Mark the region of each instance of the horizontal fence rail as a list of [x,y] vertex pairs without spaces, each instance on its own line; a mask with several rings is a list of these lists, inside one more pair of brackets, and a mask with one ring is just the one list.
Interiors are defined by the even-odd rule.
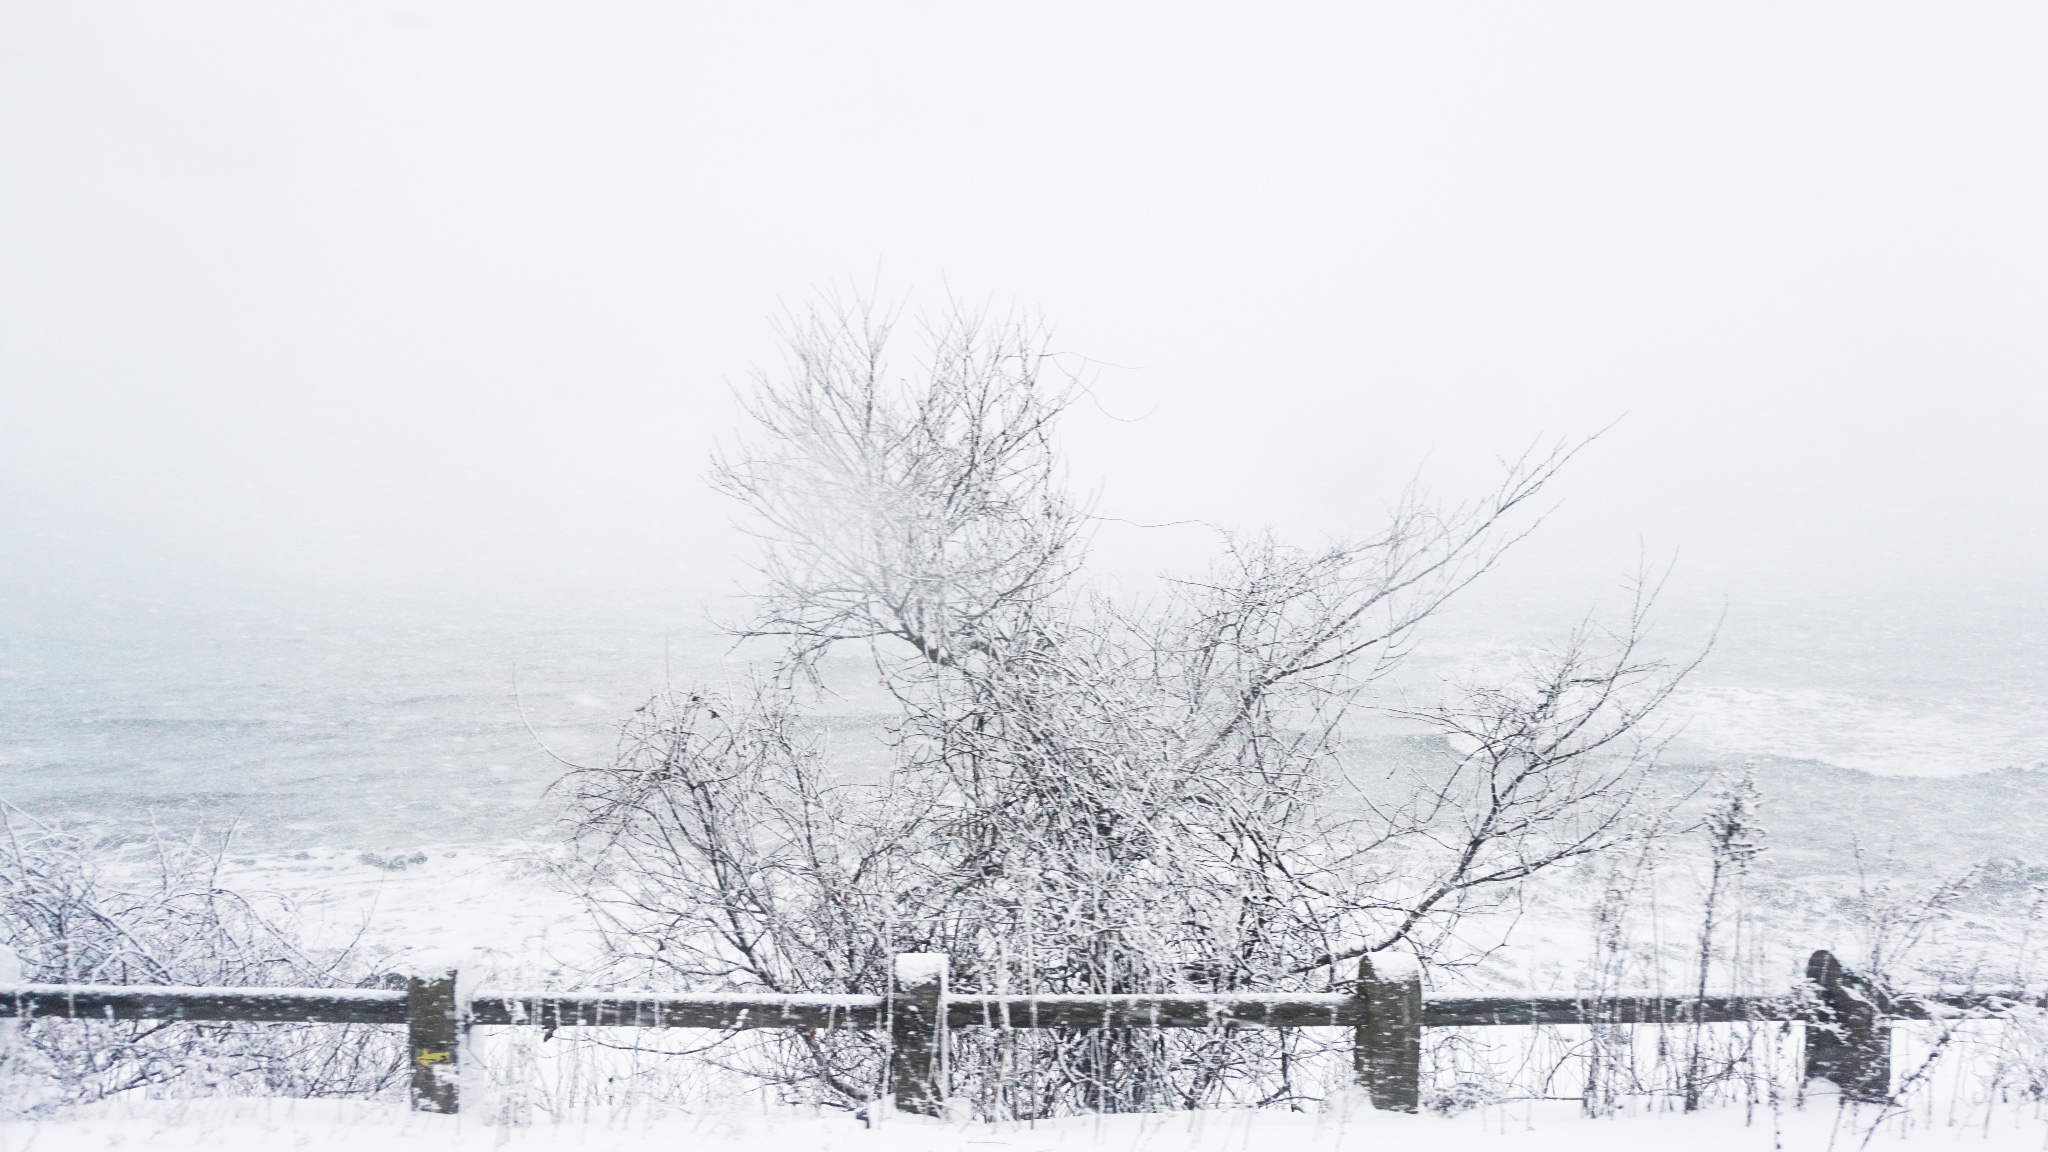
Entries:
[[[396,991],[308,988],[217,988],[135,985],[0,985],[0,1018],[362,1024],[404,1024],[406,995]],[[1312,994],[1113,996],[950,995],[945,1003],[948,1028],[1238,1028],[1358,1027],[1366,1021],[1362,1004],[1350,994]],[[772,1028],[873,1030],[885,1023],[887,999],[879,996],[647,994],[483,996],[470,1001],[468,1023],[480,1026],[703,1028],[721,1030]],[[1809,1020],[1815,1013],[1794,996],[1728,996],[1699,999],[1625,995],[1595,1000],[1575,997],[1449,997],[1424,999],[1422,1021],[1424,1027],[1719,1023]],[[2012,1007],[2048,1008],[2048,995],[1996,991],[1905,995],[1895,998],[1889,1019],[1935,1020],[1961,1012],[1993,1012]]]
[[469,1001],[470,1023],[477,1025],[535,1025],[550,1029],[565,1027],[615,1027],[698,1028],[733,1030],[754,1028],[841,1029],[875,1029],[884,1023],[886,998],[878,996],[844,995],[800,995],[770,996],[735,994],[646,995],[482,996]]
[[405,1024],[407,999],[403,991],[301,988],[218,988],[135,985],[23,985],[0,989],[0,1017],[108,1020],[294,1022],[348,1024]]
[[1273,994],[1074,995],[947,996],[945,1021],[949,1027],[1046,1028],[1206,1028],[1351,1027],[1364,1021],[1363,1004],[1353,995],[1338,993]]
[[2048,996],[2024,992],[1955,990],[1893,996],[1821,950],[1809,962],[1806,983],[1787,994],[1773,996],[1423,997],[1418,974],[1378,975],[1367,957],[1354,992],[1139,995],[950,995],[944,956],[900,955],[890,995],[626,994],[458,995],[454,971],[410,979],[404,989],[233,988],[127,985],[0,984],[0,1018],[100,1021],[230,1021],[407,1026],[415,1108],[443,1112],[457,1111],[461,1051],[468,1028],[478,1026],[695,1028],[727,1031],[758,1028],[886,1030],[890,1038],[890,1090],[898,1108],[936,1114],[946,1095],[946,1032],[957,1028],[1035,1029],[1248,1029],[1337,1027],[1354,1029],[1356,1072],[1377,1107],[1412,1112],[1419,1106],[1421,1033],[1424,1028],[1553,1025],[1674,1025],[1777,1021],[1806,1024],[1806,1073],[1835,1082],[1847,1099],[1883,1100],[1889,1090],[1890,1022],[2048,1006]]

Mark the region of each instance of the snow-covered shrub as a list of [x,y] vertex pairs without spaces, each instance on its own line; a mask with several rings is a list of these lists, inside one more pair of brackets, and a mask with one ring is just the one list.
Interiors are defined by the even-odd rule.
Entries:
[[[1386,766],[1348,763],[1345,727],[1424,623],[1526,531],[1537,494],[1571,454],[1567,446],[1511,464],[1496,491],[1458,507],[1406,493],[1375,534],[1302,549],[1260,536],[1225,536],[1215,565],[1142,601],[1116,597],[1083,578],[1088,516],[1065,491],[1051,430],[1075,391],[1053,385],[1058,363],[1037,329],[958,314],[938,324],[914,369],[889,364],[890,319],[857,309],[791,321],[789,373],[754,392],[755,442],[715,466],[715,483],[745,507],[764,545],[753,620],[736,633],[781,647],[772,677],[756,686],[664,693],[632,717],[614,763],[576,771],[564,782],[582,884],[613,948],[606,978],[702,989],[873,993],[884,991],[892,952],[946,952],[960,992],[1107,994],[1341,989],[1358,957],[1394,949],[1454,961],[1459,921],[1556,863],[1603,854],[1633,837],[1659,746],[1647,723],[1684,671],[1641,652],[1652,585],[1640,582],[1625,627],[1582,629],[1501,681],[1463,686],[1450,704],[1407,713],[1442,735],[1444,754]],[[1302,1037],[1103,1030],[962,1033],[951,1050],[954,1093],[993,1116],[1295,1102]],[[886,735],[894,763],[882,779],[854,782],[831,771],[805,710],[822,658],[850,645],[897,706]],[[748,1043],[764,1074],[798,1096],[852,1105],[881,1091],[881,1054],[871,1039],[846,1033]]]
[[[303,948],[294,935],[290,905],[234,891],[220,881],[227,839],[178,838],[161,833],[123,845],[96,843],[18,814],[0,815],[0,941],[20,956],[23,980],[36,983],[238,986],[349,986],[367,971],[348,950]],[[403,1038],[376,1026],[211,1022],[88,1022],[40,1018],[21,1025],[7,1082],[13,1110],[36,1110],[97,1100],[126,1091],[227,1092],[293,1096],[363,1096],[402,1091]]]

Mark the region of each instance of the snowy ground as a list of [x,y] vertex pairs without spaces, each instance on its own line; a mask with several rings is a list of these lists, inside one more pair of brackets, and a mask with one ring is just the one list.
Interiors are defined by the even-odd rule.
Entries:
[[67,1152],[90,1149],[532,1149],[577,1149],[583,1152],[743,1148],[751,1152],[967,1152],[971,1150],[1095,1150],[1099,1152],[1165,1152],[1184,1149],[1226,1152],[1334,1152],[1384,1148],[1479,1149],[1502,1152],[1582,1152],[1589,1148],[1649,1148],[1664,1152],[1741,1152],[1748,1149],[1853,1150],[1868,1146],[2031,1151],[2043,1147],[2048,1125],[2037,1112],[2017,1108],[1967,1122],[1907,1114],[1876,1124],[1870,1110],[1842,1110],[1823,1100],[1781,1115],[1724,1108],[1692,1115],[1648,1113],[1592,1121],[1579,1116],[1572,1104],[1546,1103],[1487,1109],[1452,1118],[1377,1113],[1356,1104],[1312,1114],[1230,1111],[1083,1118],[1031,1125],[952,1123],[899,1116],[885,1117],[871,1128],[849,1116],[742,1110],[705,1116],[670,1115],[514,1128],[495,1127],[460,1117],[414,1115],[398,1107],[301,1100],[193,1100],[100,1106],[68,1119],[0,1124],[0,1152]]
[[444,963],[470,966],[479,958],[519,957],[522,973],[531,980],[589,945],[578,938],[584,921],[574,900],[546,880],[540,858],[523,842],[460,846],[427,845],[367,851],[328,847],[294,853],[262,853],[233,859],[222,878],[228,886],[244,892],[274,893],[291,901],[308,941],[331,945],[357,941],[367,955],[381,958],[394,971],[413,971]]

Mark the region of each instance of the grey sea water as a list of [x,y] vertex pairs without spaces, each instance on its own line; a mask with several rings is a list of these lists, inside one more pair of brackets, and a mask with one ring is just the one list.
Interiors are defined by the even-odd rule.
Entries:
[[[531,834],[550,812],[543,793],[571,762],[602,761],[624,716],[665,684],[694,685],[742,677],[755,654],[734,651],[697,608],[658,595],[568,595],[454,599],[396,596],[263,601],[197,597],[63,606],[12,604],[0,630],[0,798],[35,816],[122,834],[148,825],[242,822],[245,843],[269,849],[499,842]],[[2048,809],[2048,667],[2042,614],[2023,599],[1947,604],[1940,613],[1836,598],[1731,606],[1713,651],[1673,707],[1675,760],[1707,769],[1757,761],[1778,812],[1836,847],[1847,836],[1903,842],[1911,853],[2047,855],[2048,830],[2029,815]],[[1546,634],[1502,601],[1447,616],[1389,688],[1420,699],[1446,678],[1501,671]],[[872,697],[829,700],[824,721],[837,754],[855,763],[874,759]],[[1703,638],[1715,623],[1703,614],[1668,629],[1677,637]]]
[[566,769],[542,747],[572,762],[603,755],[619,720],[674,673],[680,677],[716,676],[723,662],[723,644],[701,619],[644,602],[562,600],[259,604],[175,599],[16,617],[0,642],[0,797],[40,817],[128,830],[153,819],[177,825],[241,821],[245,840],[269,847],[497,841],[530,832],[544,789]]

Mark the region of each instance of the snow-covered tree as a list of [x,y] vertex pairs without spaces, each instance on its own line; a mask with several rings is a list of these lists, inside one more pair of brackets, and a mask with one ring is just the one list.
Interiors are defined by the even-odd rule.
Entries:
[[[1650,588],[1614,633],[1587,626],[1507,683],[1469,686],[1448,705],[1413,715],[1445,733],[1455,755],[1391,769],[1350,760],[1344,727],[1426,621],[1535,525],[1537,496],[1573,453],[1567,444],[1511,462],[1493,491],[1457,506],[1406,491],[1372,534],[1303,549],[1263,535],[1226,535],[1214,566],[1141,602],[1109,596],[1086,579],[1086,512],[1065,489],[1053,430],[1072,397],[1037,326],[960,311],[927,328],[915,362],[896,361],[897,319],[860,307],[801,315],[785,326],[787,372],[761,379],[750,400],[754,436],[714,466],[715,485],[745,508],[762,546],[754,615],[738,634],[780,646],[773,672],[745,687],[670,693],[648,703],[629,724],[617,763],[571,776],[577,838],[618,963],[682,982],[790,991],[879,991],[894,951],[949,953],[956,988],[997,992],[1102,993],[1328,987],[1350,978],[1343,962],[1387,948],[1437,952],[1460,917],[1555,863],[1603,851],[1624,839],[1657,748],[1646,724],[1685,670],[1640,655]],[[1283,1098],[1293,1091],[1268,1059],[1282,1042],[1095,1032],[961,1041],[955,1091],[1008,1116]],[[881,783],[850,783],[829,769],[801,716],[821,657],[855,645],[894,698],[893,769]],[[778,1073],[839,1100],[872,1095],[879,1065],[862,1037],[796,1036]]]

